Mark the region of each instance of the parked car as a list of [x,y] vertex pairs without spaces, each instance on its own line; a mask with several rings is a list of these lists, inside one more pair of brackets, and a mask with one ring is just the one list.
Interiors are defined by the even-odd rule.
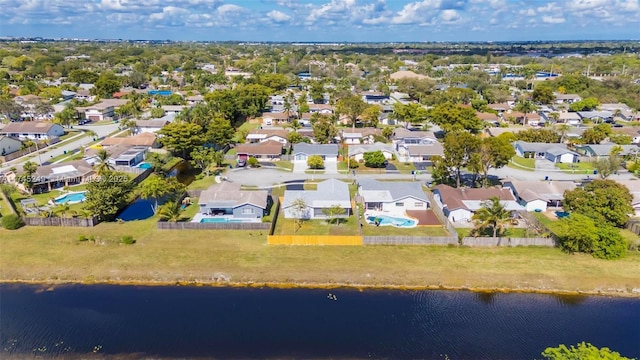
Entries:
[[617,123],[616,122],[613,126],[613,127],[618,128],[620,128],[624,126],[624,125]]
[[239,159],[237,162],[237,167],[245,167],[246,165],[246,160],[242,159]]

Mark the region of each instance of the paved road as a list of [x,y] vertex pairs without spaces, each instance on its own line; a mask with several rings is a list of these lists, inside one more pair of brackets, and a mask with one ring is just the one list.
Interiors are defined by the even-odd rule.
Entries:
[[[68,142],[63,145],[57,145],[40,150],[39,154],[33,153],[5,163],[0,166],[0,174],[12,167],[20,168],[26,161],[32,161],[40,164],[45,163],[50,159],[64,154],[64,151],[70,152],[80,148],[92,142],[93,138],[89,136],[83,136],[83,134],[78,134],[71,139],[77,139]],[[118,124],[108,124],[106,125],[82,126],[76,126],[75,129],[86,130],[90,130],[96,133],[98,137],[102,138],[118,130]]]
[[[371,178],[393,180],[401,180],[427,182],[432,181],[431,175],[422,171],[420,175],[400,174],[359,174],[354,177],[352,174],[315,174],[295,173],[287,171],[270,168],[250,169],[252,168],[239,168],[231,171],[226,174],[228,180],[251,186],[267,187],[281,183],[295,181],[303,181],[307,179],[323,179],[332,178],[347,179],[351,180],[365,178]],[[506,167],[499,169],[490,171],[489,175],[501,178],[505,178],[509,177],[518,180],[545,180],[546,176],[549,180],[562,181],[582,180],[586,178],[587,174],[570,174],[562,172],[550,171],[549,172],[539,171],[533,172]],[[615,180],[627,180],[635,177],[626,171],[617,175],[613,175],[608,178]],[[592,174],[589,178],[595,178]]]

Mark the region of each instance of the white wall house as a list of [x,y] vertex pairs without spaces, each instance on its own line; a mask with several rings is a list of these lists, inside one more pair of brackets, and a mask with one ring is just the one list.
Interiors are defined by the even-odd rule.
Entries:
[[0,129],[0,135],[4,135],[22,140],[28,139],[35,140],[49,140],[64,135],[64,129],[61,125],[49,122],[41,121],[30,121],[26,122],[11,122]]
[[397,214],[401,214],[409,210],[426,210],[430,207],[428,198],[422,190],[420,184],[416,182],[382,182],[372,179],[364,179],[360,181],[358,192],[364,201],[366,210],[375,210]]

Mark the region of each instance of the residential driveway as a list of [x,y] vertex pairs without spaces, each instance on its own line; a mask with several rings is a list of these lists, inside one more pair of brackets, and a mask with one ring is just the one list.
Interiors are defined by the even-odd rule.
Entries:
[[385,169],[387,173],[398,173],[397,167],[394,165],[389,163],[389,164],[386,165]]
[[338,174],[337,163],[338,162],[326,162],[324,163],[325,167],[325,174]]
[[555,164],[552,162],[548,160],[544,159],[536,159],[535,162],[535,169],[538,170],[556,170]]
[[426,167],[432,166],[432,163],[430,162],[415,162],[413,163],[416,170],[425,170],[428,168]]
[[293,173],[302,174],[304,174],[307,167],[306,161],[293,161]]

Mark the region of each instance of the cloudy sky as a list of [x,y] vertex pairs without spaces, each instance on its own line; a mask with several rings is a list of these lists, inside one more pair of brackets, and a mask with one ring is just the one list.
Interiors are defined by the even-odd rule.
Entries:
[[0,0],[0,36],[26,36],[120,39],[186,40],[293,41],[505,41],[531,40],[632,39],[640,39],[640,0],[345,0]]

